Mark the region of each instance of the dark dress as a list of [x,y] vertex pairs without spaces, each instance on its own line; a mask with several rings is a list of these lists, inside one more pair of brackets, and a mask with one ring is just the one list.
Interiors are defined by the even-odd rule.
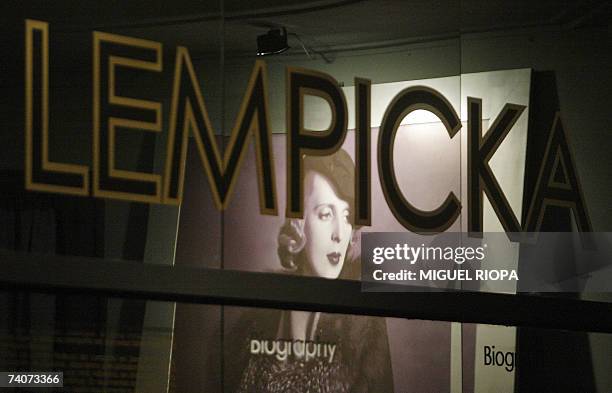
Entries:
[[231,339],[226,337],[225,384],[229,392],[250,393],[292,393],[373,392],[380,393],[393,392],[392,371],[385,322],[384,318],[333,314],[321,314],[314,336],[313,341],[336,344],[336,352],[332,362],[327,358],[317,358],[306,360],[293,356],[281,361],[274,356],[250,353],[250,339],[275,339],[282,315],[282,311],[257,309],[246,311],[232,330]]

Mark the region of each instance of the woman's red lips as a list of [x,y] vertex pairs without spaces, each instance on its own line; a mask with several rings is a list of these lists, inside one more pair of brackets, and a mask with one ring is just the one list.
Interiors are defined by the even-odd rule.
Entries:
[[326,255],[329,261],[332,265],[337,265],[340,261],[341,254],[337,252],[333,252]]

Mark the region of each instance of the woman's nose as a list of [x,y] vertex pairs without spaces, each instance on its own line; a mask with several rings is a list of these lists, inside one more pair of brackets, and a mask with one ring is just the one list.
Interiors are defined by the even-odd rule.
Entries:
[[339,242],[341,241],[341,226],[342,224],[340,219],[336,216],[333,220],[332,225],[332,241]]

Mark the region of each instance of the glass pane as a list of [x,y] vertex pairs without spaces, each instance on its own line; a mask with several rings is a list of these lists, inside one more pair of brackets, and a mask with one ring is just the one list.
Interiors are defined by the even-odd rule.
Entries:
[[[382,160],[390,164],[381,177],[396,176],[397,182],[387,194],[404,195],[420,210],[435,210],[450,193],[461,198],[461,136],[455,134],[460,125],[461,94],[460,45],[457,19],[460,6],[426,5],[414,2],[386,2],[370,1],[356,3],[332,2],[325,5],[297,2],[280,9],[262,5],[237,7],[234,2],[228,3],[224,31],[224,92],[217,100],[223,103],[223,142],[228,166],[226,175],[227,205],[222,215],[223,227],[221,267],[230,269],[312,275],[334,278],[359,279],[360,233],[375,231],[408,231],[409,226],[384,195],[378,166]],[[189,156],[187,165],[195,168],[193,184],[187,180],[178,236],[177,264],[182,264],[183,250],[190,255],[201,254],[207,242],[215,238],[204,217],[212,216],[207,191],[212,180],[197,156]],[[439,98],[455,124],[449,128],[432,111],[418,110],[399,115],[396,137],[379,138],[383,116],[397,94],[410,87]],[[360,192],[363,208],[370,208],[357,222],[354,184],[361,176],[368,187]],[[255,56],[276,40],[289,48],[275,55]],[[462,215],[458,212],[444,224],[446,230],[460,231]],[[305,141],[288,148],[288,132],[292,131],[308,136]],[[335,213],[314,212],[315,198]],[[371,135],[357,144],[358,118],[362,118],[361,135]],[[309,143],[319,148],[301,163]],[[326,130],[338,128],[333,140],[325,141]],[[421,22],[434,16],[445,23],[433,25]],[[294,189],[295,201],[288,206],[288,188]],[[393,152],[379,153],[380,147],[393,145]],[[328,227],[340,223],[338,237]],[[231,139],[243,131],[247,139]],[[299,82],[304,77],[314,78],[314,82]],[[298,160],[287,162],[289,152]],[[392,14],[405,16],[397,19],[388,18]],[[370,79],[369,85],[356,77]],[[356,169],[357,160],[366,164]],[[297,175],[303,164],[303,178]],[[339,203],[331,206],[327,197]],[[364,178],[368,170],[372,174],[370,179]],[[287,172],[290,164],[295,173]]]
[[[606,135],[605,103],[609,101],[611,74],[607,65],[611,53],[607,49],[609,9],[602,1],[565,4],[533,3],[514,4],[503,7],[483,2],[461,2],[461,68],[464,75],[481,76],[504,76],[488,95],[462,84],[462,95],[482,98],[481,114],[482,130],[485,137],[507,103],[523,106],[523,112],[504,138],[498,138],[499,148],[489,151],[491,173],[498,183],[494,184],[486,178],[480,182],[487,190],[486,197],[482,191],[483,232],[503,232],[514,217],[525,232],[602,232],[597,237],[606,237],[611,228],[611,214],[606,201],[612,185],[607,169],[610,165],[610,144]],[[545,268],[552,277],[584,299],[610,300],[609,287],[603,289],[599,284],[609,282],[610,270],[608,265],[585,268],[577,257],[572,258],[585,244],[566,242],[549,251],[556,256]],[[522,259],[524,248],[508,242],[506,252],[500,253],[497,266],[516,269],[519,274],[532,275],[534,270]],[[510,293],[521,288],[508,288]],[[503,214],[506,205],[511,209]],[[468,202],[465,191],[463,200]]]
[[[509,86],[492,90],[489,98],[462,85],[462,95],[482,98],[482,131],[485,136],[508,103],[524,106],[524,110],[505,138],[500,138],[499,148],[490,152],[490,170],[500,186],[488,182],[486,194],[482,192],[483,232],[502,232],[514,216],[523,230],[530,232],[599,232],[596,236],[601,238],[609,235],[611,219],[606,202],[612,184],[608,174],[610,144],[604,136],[606,128],[604,106],[610,97],[609,51],[603,48],[607,46],[610,9],[604,1],[566,3],[518,3],[501,7],[493,3],[477,2],[461,2],[461,70],[466,75],[503,75]],[[605,391],[610,389],[608,373],[601,370],[609,368],[610,335],[550,331],[534,329],[463,324],[464,349],[475,361],[474,374],[464,375],[464,389],[479,391],[535,391],[542,390],[565,391]],[[549,248],[550,263],[528,264],[524,256],[529,246],[508,242],[489,267],[516,269],[522,279],[514,287],[486,286],[485,291],[519,292],[538,271],[556,279],[553,284],[570,288],[568,293],[541,295],[604,301],[610,301],[609,266],[584,265],[576,255],[584,250],[585,244],[578,239]],[[500,214],[505,204],[502,196],[506,198],[511,214]],[[514,368],[503,363],[502,358],[515,361]],[[464,192],[463,201],[470,202]]]
[[[216,392],[335,391],[419,392],[426,391],[446,392],[457,391],[474,392],[523,390],[530,391],[608,391],[612,388],[609,372],[612,355],[612,338],[610,334],[473,324],[264,309],[201,305],[144,301],[148,310],[157,310],[154,318],[142,318],[128,312],[114,313],[116,306],[128,300],[118,298],[14,292],[2,292],[0,296],[0,310],[6,317],[0,327],[1,368],[10,372],[63,372],[65,392],[107,391],[112,392]],[[175,319],[173,326],[166,323],[165,314]]]
[[[164,190],[165,179],[178,180],[179,174],[165,175],[166,170],[180,168],[180,152],[168,154],[171,124],[182,121],[184,113],[172,115],[182,108],[180,99],[175,110],[171,105],[175,87],[173,81],[186,72],[188,62],[203,71],[197,82],[206,85],[203,97],[221,96],[222,54],[222,1],[185,1],[173,6],[157,1],[139,1],[125,4],[84,1],[77,5],[62,1],[49,4],[27,0],[5,10],[1,19],[6,29],[0,49],[4,58],[11,59],[2,72],[2,122],[0,165],[3,192],[0,198],[1,248],[37,253],[71,255],[173,265],[179,214],[177,203],[172,202],[176,192]],[[220,263],[220,215],[213,211],[207,217],[209,240],[203,257],[213,265]],[[210,98],[208,108],[214,127],[220,129],[221,102]],[[175,72],[177,59],[182,61],[181,73]],[[185,89],[177,84],[175,96],[180,96]],[[182,127],[176,134],[181,142]]]
[[564,331],[548,329],[523,328],[476,324],[463,324],[461,334],[463,353],[463,391],[535,391],[547,390],[562,391],[590,391],[604,392],[612,387],[609,372],[612,347],[612,338],[610,334]]
[[[605,104],[610,101],[609,5],[602,0],[565,3],[426,2],[369,0],[355,1],[162,1],[43,3],[31,0],[8,8],[0,17],[5,32],[0,39],[3,67],[0,79],[0,248],[35,254],[79,256],[107,260],[274,273],[361,280],[361,234],[380,232],[428,235],[422,246],[435,245],[435,233],[611,231],[609,143]],[[611,335],[470,324],[163,302],[93,296],[0,292],[2,314],[0,371],[64,371],[65,391],[117,392],[408,391],[610,391]],[[576,264],[570,243],[549,249],[558,258],[549,268],[576,291],[554,296],[609,301],[610,267],[598,265],[589,271]],[[528,273],[523,247],[505,238],[488,249],[491,257],[482,267]],[[514,294],[522,289],[517,282],[492,280],[476,285],[461,283],[452,288]]]
[[[64,392],[141,392],[168,392],[169,376],[182,375],[188,368],[181,362],[175,362],[172,357],[174,331],[183,333],[184,324],[172,324],[175,311],[175,303],[150,302],[116,298],[75,295],[53,295],[17,292],[1,292],[0,297],[0,309],[5,317],[0,327],[1,369],[8,372],[63,372]],[[219,306],[197,306],[209,316],[203,327],[212,331],[219,326],[213,317],[219,314]],[[210,347],[200,347],[201,353],[213,355],[217,342]],[[197,319],[191,319],[191,326],[200,326]],[[199,391],[209,391],[206,384],[202,384]],[[54,389],[37,388],[37,391],[58,391]],[[208,378],[209,383],[220,383],[213,378]],[[193,379],[194,372],[190,377],[191,384],[198,382]],[[189,344],[196,348],[196,339]],[[14,385],[14,391],[23,390]],[[139,308],[148,310],[144,315]],[[214,338],[212,333],[206,337]]]
[[[176,203],[164,203],[164,183],[171,126],[179,109],[172,109],[177,58],[183,53],[182,75],[186,75],[187,51],[190,61],[202,72],[197,83],[205,84],[204,98],[220,96],[222,68],[222,1],[184,1],[177,5],[158,1],[139,1],[127,3],[85,1],[74,4],[63,1],[46,4],[36,1],[25,1],[5,9],[1,18],[6,30],[0,39],[0,52],[7,61],[0,78],[0,127],[0,248],[35,254],[76,256],[129,262],[174,265],[180,209]],[[2,294],[3,326],[2,370],[64,370],[67,391],[82,392],[167,392],[175,305],[171,303],[74,295],[49,296],[30,293]],[[220,266],[220,213],[213,209],[206,215],[208,243],[201,243],[200,253],[182,259],[188,263],[206,261],[209,267]],[[209,98],[208,108],[213,125],[220,130],[221,103]],[[180,167],[180,149],[174,167]],[[180,127],[176,139],[182,141]]]

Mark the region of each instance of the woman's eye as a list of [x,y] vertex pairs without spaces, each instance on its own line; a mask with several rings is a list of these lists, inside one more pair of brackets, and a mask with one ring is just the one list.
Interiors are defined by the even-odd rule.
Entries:
[[330,208],[325,208],[321,210],[320,210],[318,215],[320,220],[328,220],[332,218],[333,214]]

